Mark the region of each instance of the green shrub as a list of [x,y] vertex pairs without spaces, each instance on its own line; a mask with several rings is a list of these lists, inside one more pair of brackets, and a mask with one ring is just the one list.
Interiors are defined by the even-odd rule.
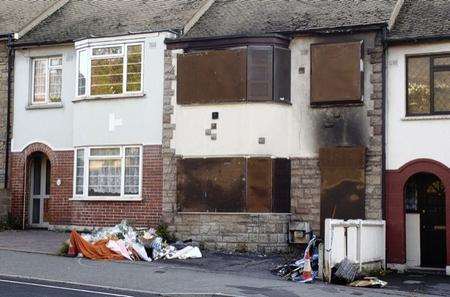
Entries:
[[156,235],[160,237],[165,241],[169,243],[172,243],[176,241],[176,237],[168,230],[168,225],[164,223],[163,223],[159,225],[156,230]]
[[6,216],[0,220],[0,231],[11,230],[18,230],[22,229],[22,223],[20,219],[20,218],[11,215],[13,214],[9,213]]

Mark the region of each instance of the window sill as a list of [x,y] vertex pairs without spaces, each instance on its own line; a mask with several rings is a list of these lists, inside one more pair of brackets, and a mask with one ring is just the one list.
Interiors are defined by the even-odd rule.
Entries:
[[286,212],[281,213],[269,212],[188,212],[178,211],[177,214],[182,215],[215,215],[219,216],[224,215],[292,215],[292,213]]
[[72,197],[74,198],[70,198],[69,201],[85,201],[89,202],[93,201],[102,202],[100,201],[109,202],[139,202],[143,200],[142,197],[134,197],[136,198],[130,197]]
[[402,118],[402,121],[413,121],[430,120],[443,120],[450,119],[450,115],[430,115],[428,116],[406,116]]
[[28,110],[43,109],[53,109],[62,108],[65,106],[61,103],[48,103],[44,104],[30,104],[25,107],[27,111]]
[[292,106],[292,102],[291,101],[271,100],[264,100],[256,101],[242,100],[240,101],[235,101],[221,102],[217,101],[215,102],[195,103],[178,103],[177,101],[177,105],[185,107],[196,106],[204,106],[223,105],[232,105],[253,104],[271,104],[288,106]]
[[72,102],[89,101],[100,100],[119,99],[129,99],[140,98],[145,97],[145,93],[141,92],[137,93],[129,93],[113,95],[106,95],[92,96],[88,96],[76,97],[76,98],[72,100]]

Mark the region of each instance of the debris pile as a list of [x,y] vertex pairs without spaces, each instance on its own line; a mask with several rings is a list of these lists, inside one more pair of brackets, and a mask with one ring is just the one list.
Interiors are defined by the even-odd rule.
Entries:
[[136,230],[127,223],[127,221],[122,221],[121,223],[111,228],[104,228],[96,230],[90,234],[80,234],[74,230],[71,232],[68,252],[67,255],[74,257],[84,257],[95,260],[105,259],[108,260],[122,260],[139,261],[141,260],[149,262],[155,260],[164,258],[169,259],[178,259],[199,258],[203,257],[198,247],[190,246],[182,242],[178,242],[174,245],[170,245],[157,235],[155,230],[151,228],[146,230]]
[[332,270],[331,283],[337,284],[348,285],[354,287],[366,287],[379,288],[387,286],[387,282],[377,279],[379,278],[366,276],[361,273],[359,269],[359,264],[352,261],[345,257],[341,262],[335,265]]
[[316,244],[316,236],[314,235],[308,244],[305,250],[302,258],[277,267],[271,272],[285,279],[297,282],[308,283],[313,282],[317,278],[319,269],[319,257],[318,250]]

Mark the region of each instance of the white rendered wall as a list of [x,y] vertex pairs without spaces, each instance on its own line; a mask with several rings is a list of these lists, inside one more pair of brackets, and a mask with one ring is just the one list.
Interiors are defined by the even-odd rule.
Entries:
[[[75,93],[75,52],[73,46],[55,46],[21,50],[21,49],[16,50],[15,55],[14,84],[14,103],[13,126],[12,151],[21,151],[28,145],[34,142],[41,142],[47,144],[53,149],[68,149],[72,148],[73,136],[73,129],[72,125],[73,117],[73,106],[71,101]],[[42,109],[26,109],[31,101],[32,92],[31,87],[31,72],[32,70],[31,59],[37,57],[53,56],[54,55],[62,55],[63,59],[62,80],[62,108]]]
[[[310,44],[315,43],[364,40],[365,47],[370,48],[373,44],[374,33],[357,35],[334,37],[297,37],[290,43],[291,55],[291,105],[274,103],[244,103],[197,105],[178,105],[173,101],[175,107],[173,121],[176,127],[171,145],[178,155],[185,157],[234,156],[253,156],[261,155],[277,157],[317,157],[319,149],[324,143],[328,136],[321,125],[321,121],[327,112],[332,117],[335,110],[341,113],[344,120],[355,120],[362,136],[360,142],[367,146],[369,125],[367,117],[367,107],[372,89],[370,82],[371,63],[367,54],[364,59],[365,75],[364,104],[358,107],[344,108],[340,107],[330,108],[310,108]],[[212,122],[218,122],[217,140],[213,141],[205,133],[205,129],[209,128]],[[211,112],[219,112],[220,117],[218,121],[211,121]],[[258,144],[258,137],[266,137],[266,144]],[[299,73],[300,66],[305,69],[304,73]],[[328,145],[338,145],[332,142]]]
[[[233,104],[194,106],[184,106],[176,105],[175,113],[176,127],[174,138],[176,146],[176,153],[185,157],[228,156],[256,155],[282,157],[292,156],[299,148],[298,137],[294,131],[298,127],[293,114],[293,108],[288,104],[265,103],[238,103]],[[205,129],[211,128],[211,123],[217,123],[217,130],[211,133],[217,133],[217,140],[211,140],[210,136],[205,135]],[[212,112],[219,112],[219,120],[212,120]],[[265,144],[258,144],[259,137],[265,137]]]
[[406,74],[405,55],[450,52],[450,43],[434,43],[426,45],[415,45],[393,46],[388,49],[387,93],[386,124],[387,133],[386,140],[387,170],[394,170],[399,168],[408,162],[420,158],[428,158],[443,163],[450,168],[450,116],[411,117],[406,119]]
[[[169,35],[162,33],[156,33],[137,36],[145,41],[144,48],[143,83],[143,96],[134,98],[121,98],[75,101],[76,71],[76,54],[74,46],[65,46],[43,47],[26,50],[20,49],[16,51],[15,69],[13,142],[12,151],[21,151],[29,144],[35,142],[43,142],[55,150],[74,149],[72,147],[90,145],[141,144],[145,145],[162,143],[162,106],[164,82],[164,52],[165,48],[164,39]],[[40,56],[61,55],[63,55],[62,108],[48,109],[25,109],[31,99],[31,58]],[[95,42],[104,41],[131,38],[137,38],[136,35],[106,39],[91,39]]]

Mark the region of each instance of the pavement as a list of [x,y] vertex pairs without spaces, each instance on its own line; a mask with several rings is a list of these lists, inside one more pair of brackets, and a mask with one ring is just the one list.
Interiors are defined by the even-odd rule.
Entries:
[[[179,260],[165,260],[148,263],[144,262],[127,262],[93,261],[82,258],[71,258],[54,256],[47,252],[59,249],[50,246],[50,242],[57,242],[56,236],[69,236],[63,233],[57,235],[52,239],[48,231],[34,231],[34,234],[27,234],[29,241],[32,236],[48,240],[48,245],[31,242],[32,246],[39,247],[38,254],[29,250],[23,253],[24,247],[16,246],[12,243],[29,242],[23,239],[12,238],[11,234],[0,234],[0,287],[0,296],[28,296],[31,289],[34,296],[185,296],[249,296],[282,297],[307,296],[312,297],[347,296],[450,296],[450,278],[437,276],[417,275],[389,275],[383,279],[389,282],[388,287],[381,289],[357,288],[327,284],[318,281],[313,284],[302,284],[282,280],[270,273],[270,269],[283,261],[280,256],[262,257],[247,255],[230,255],[218,253],[205,253],[203,259]],[[7,244],[2,240],[10,237],[12,241]],[[13,233],[20,238],[22,233]],[[4,246],[10,246],[14,250],[9,250]]]
[[37,230],[11,230],[0,232],[0,249],[12,250],[48,254],[57,254],[62,243],[69,238],[69,233],[59,232],[53,232],[45,230]]

